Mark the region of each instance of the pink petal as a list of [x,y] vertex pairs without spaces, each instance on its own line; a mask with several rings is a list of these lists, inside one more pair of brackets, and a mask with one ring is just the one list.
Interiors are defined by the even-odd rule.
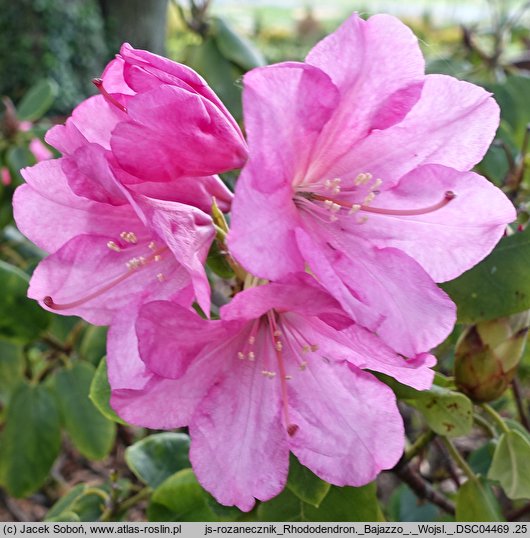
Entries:
[[126,43],[121,46],[120,54],[126,63],[126,67],[137,67],[126,74],[133,88],[135,84],[145,82],[146,78],[133,80],[131,73],[137,74],[141,71],[143,71],[152,78],[158,79],[160,83],[176,85],[189,90],[195,92],[208,100],[218,108],[232,125],[234,129],[242,137],[239,127],[234,119],[221,101],[211,89],[203,78],[190,68],[184,65],[144,50],[135,49]]
[[137,216],[129,205],[115,206],[91,201],[75,195],[70,188],[66,177],[62,169],[62,159],[41,162],[33,167],[23,169],[22,174],[27,183],[16,190],[14,197],[14,214],[18,228],[27,237],[45,251],[53,252],[73,237],[82,234],[106,234],[118,237],[121,231],[128,231],[129,223],[137,221]]
[[48,131],[45,138],[46,142],[64,154],[70,154],[78,147],[86,142],[98,144],[106,149],[110,149],[110,139],[111,133],[118,123],[126,119],[127,115],[114,106],[108,103],[102,95],[98,95],[88,98],[76,107],[64,125],[58,125]]
[[[149,371],[138,355],[138,343],[135,331],[135,322],[139,301],[130,304],[118,312],[114,318],[108,334],[107,355],[109,380],[112,390],[111,405],[122,418],[129,423],[154,429],[171,429],[188,425],[197,406],[209,389],[218,374],[214,364],[206,360],[198,360],[191,367],[188,373],[178,380],[162,378]],[[183,298],[183,304],[189,303],[189,299]]]
[[198,304],[208,316],[210,312],[210,288],[204,265],[210,246],[216,234],[210,216],[195,207],[175,202],[170,202],[144,197],[137,197],[136,200],[145,213],[151,226],[163,240],[178,261],[188,272],[192,280]]
[[109,62],[101,76],[105,90],[112,94],[134,95],[136,92],[128,86],[124,79],[124,70],[125,62],[123,58],[117,55],[113,60]]
[[[135,233],[139,242],[134,245],[124,245],[120,253],[108,248],[107,244],[110,240],[118,243],[119,239],[111,236],[79,236],[72,239],[56,252],[43,260],[34,271],[28,292],[28,296],[39,301],[44,308],[51,310],[42,300],[51,295],[55,304],[72,306],[61,306],[60,313],[68,315],[78,315],[92,323],[100,325],[109,324],[115,312],[126,305],[137,296],[143,296],[144,300],[170,297],[189,285],[189,275],[174,259],[169,253],[162,254],[159,262],[152,261],[132,270],[127,268],[127,262],[133,258],[147,257],[153,252],[147,247],[152,237],[139,227],[129,226],[129,230]],[[159,279],[157,275],[164,275],[164,279]]]
[[[315,275],[351,316],[360,324],[375,332],[389,345],[398,352],[411,357],[429,350],[444,340],[451,331],[456,320],[455,306],[446,294],[438,288],[421,266],[402,252],[394,248],[376,249],[358,240],[350,240],[338,235],[333,238],[332,247],[320,243],[313,255],[314,265],[308,260]],[[305,253],[311,254],[309,244],[303,234],[298,234],[298,241]],[[339,289],[332,285],[333,280],[342,283]],[[329,257],[327,268],[322,260]],[[375,314],[380,316],[378,322],[374,323]],[[343,253],[337,257],[337,252]]]
[[382,208],[407,209],[427,207],[442,199],[446,191],[453,191],[457,196],[448,205],[434,212],[416,216],[392,216],[372,214],[362,226],[355,226],[356,233],[379,247],[397,247],[419,262],[435,281],[439,282],[453,279],[476,264],[489,254],[502,236],[507,224],[515,220],[516,214],[514,206],[503,193],[489,181],[472,172],[463,173],[439,165],[428,165],[416,169],[403,178],[396,187],[381,193],[374,204]]
[[287,435],[281,420],[279,386],[276,382],[263,376],[254,362],[237,360],[235,348],[233,355],[220,358],[227,363],[227,371],[214,386],[200,405],[190,424],[191,445],[190,459],[200,484],[213,495],[221,504],[238,506],[243,511],[252,510],[256,498],[265,502],[281,492],[286,483],[288,468],[288,456]]
[[111,146],[120,165],[129,173],[137,177],[151,181],[169,181],[182,176],[205,176],[241,167],[246,158],[246,148],[240,135],[222,113],[210,102],[193,93],[186,92],[174,86],[164,85],[148,92],[135,96],[128,104],[128,116],[130,121],[120,123],[113,132]]
[[376,335],[359,326],[355,325],[343,330],[341,335],[347,338],[350,347],[355,352],[343,357],[359,368],[380,372],[393,377],[398,381],[419,390],[425,390],[431,388],[434,377],[434,372],[431,368],[436,364],[436,358],[426,352],[409,359],[404,358],[390,348]]
[[331,120],[324,131],[316,152],[311,175],[322,177],[337,158],[352,148],[356,141],[367,134],[371,129],[387,127],[401,120],[417,101],[421,91],[421,82],[424,77],[424,61],[417,39],[410,29],[399,20],[388,15],[377,15],[365,21],[355,13],[334,32],[317,44],[307,56],[306,61],[327,73],[340,91],[341,100]]
[[463,171],[468,170],[482,158],[491,143],[499,122],[499,107],[488,92],[478,86],[443,75],[430,75],[425,78],[422,94],[418,102],[401,122],[381,131],[375,130],[357,144],[354,150],[344,155],[328,171],[331,177],[339,177],[345,180],[351,180],[361,172],[370,172],[374,177],[383,179],[382,189],[390,188],[403,176],[418,166],[424,164],[442,164]]
[[231,302],[221,308],[221,316],[223,320],[248,319],[257,319],[268,311],[273,309],[277,312],[294,311],[307,316],[318,316],[328,314],[342,314],[339,303],[328,294],[318,283],[314,278],[304,273],[301,273],[279,282],[248,289],[235,295]]
[[113,171],[116,176],[131,191],[148,197],[179,202],[196,207],[210,214],[214,198],[221,211],[226,212],[230,211],[233,194],[218,176],[190,177],[181,177],[176,180],[167,182],[140,181],[137,177],[129,175],[117,166]]
[[127,199],[123,193],[123,189],[118,184],[111,170],[106,157],[106,151],[97,144],[85,144],[74,151],[71,156],[65,157],[61,160],[63,170],[67,178],[69,186],[76,195],[94,201],[114,205],[121,205],[127,203]]
[[243,99],[246,130],[252,155],[249,165],[254,172],[254,188],[267,193],[271,193],[283,185],[300,182],[304,177],[313,155],[315,145],[323,128],[332,115],[339,98],[338,91],[327,75],[318,69],[306,64],[291,62],[252,70],[245,75]]
[[250,162],[243,170],[237,182],[236,192],[232,206],[231,228],[227,238],[229,249],[238,262],[249,271],[256,275],[264,278],[277,279],[289,273],[304,271],[304,262],[294,240],[294,230],[299,223],[298,212],[292,200],[292,189],[288,184],[272,193],[260,192],[255,185],[264,174]]
[[[183,376],[191,363],[196,359],[197,355],[209,346],[216,350],[216,343],[229,337],[231,331],[240,327],[240,324],[225,324],[220,321],[209,321],[200,317],[197,313],[172,302],[164,301],[149,302],[140,309],[136,325],[136,329],[140,344],[140,354],[142,359],[151,371],[164,377],[176,379]],[[184,339],[179,336],[186,335]]]
[[339,486],[361,486],[373,480],[381,470],[390,469],[396,464],[404,449],[404,432],[402,420],[396,405],[395,396],[388,387],[376,380],[373,376],[345,363],[327,362],[320,358],[309,360],[305,371],[294,371],[292,380],[288,381],[288,390],[291,419],[299,428],[289,441],[291,451],[298,457],[299,461],[324,480]]

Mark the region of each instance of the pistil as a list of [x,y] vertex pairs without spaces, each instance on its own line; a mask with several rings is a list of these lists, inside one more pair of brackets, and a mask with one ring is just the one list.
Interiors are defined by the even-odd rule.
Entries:
[[127,108],[123,105],[115,98],[110,94],[106,90],[103,85],[103,80],[100,78],[95,78],[91,81],[96,87],[100,93],[104,96],[106,100],[119,109],[127,114]]

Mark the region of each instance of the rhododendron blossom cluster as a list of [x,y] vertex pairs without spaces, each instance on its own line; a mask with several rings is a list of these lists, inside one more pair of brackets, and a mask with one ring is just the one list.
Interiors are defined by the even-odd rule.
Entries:
[[[95,82],[100,94],[81,103],[64,125],[53,127],[46,140],[63,154],[62,158],[44,161],[23,171],[27,183],[17,189],[14,204],[19,230],[50,254],[36,267],[28,293],[46,309],[109,327],[107,353],[112,408],[128,423],[156,429],[190,428],[190,459],[199,482],[222,503],[250,511],[256,500],[268,500],[285,488],[290,453],[322,479],[336,485],[362,486],[396,464],[404,448],[403,424],[393,392],[371,372],[380,372],[419,390],[431,387],[436,359],[429,351],[448,336],[455,322],[455,305],[435,283],[454,278],[487,256],[516,215],[512,205],[500,190],[470,169],[484,156],[499,123],[499,107],[481,87],[446,76],[424,74],[424,59],[412,32],[395,18],[381,14],[366,21],[355,15],[315,47],[303,62],[288,62],[252,70],[244,76],[244,138],[239,126],[206,82],[188,67],[126,45]],[[205,261],[214,241],[235,271],[229,294],[211,316],[211,289]],[[217,174],[242,168],[234,196]],[[230,229],[220,212],[232,215]]]

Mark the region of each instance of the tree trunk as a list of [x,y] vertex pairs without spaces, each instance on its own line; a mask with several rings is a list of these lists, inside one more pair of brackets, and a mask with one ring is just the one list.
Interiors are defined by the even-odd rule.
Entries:
[[146,49],[152,52],[163,55],[165,51],[167,20],[168,0],[99,0],[106,27],[107,41],[110,49],[117,51],[122,42],[129,42],[134,48]]

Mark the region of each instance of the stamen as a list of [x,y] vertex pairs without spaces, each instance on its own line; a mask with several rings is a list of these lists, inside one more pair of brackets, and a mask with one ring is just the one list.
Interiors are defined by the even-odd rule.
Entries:
[[163,273],[158,273],[157,275],[157,279],[160,283],[161,282],[165,281],[165,277]]
[[121,252],[121,248],[113,241],[108,241],[107,243],[107,247],[111,250],[115,251],[116,252]]
[[361,173],[355,178],[354,182],[354,186],[358,186],[362,185],[371,180],[372,176],[372,174],[368,173]]
[[275,350],[280,376],[280,381],[282,397],[283,411],[288,434],[292,437],[298,430],[299,426],[291,422],[289,414],[287,388],[286,383],[287,375],[286,373],[282,355],[282,351],[283,345],[275,333],[281,333],[277,327],[275,317],[271,310],[267,314],[272,339],[275,345]]
[[423,208],[411,209],[392,209],[372,207],[367,205],[352,204],[338,200],[330,200],[322,196],[314,194],[312,196],[313,200],[323,201],[328,208],[331,202],[341,207],[350,209],[350,213],[358,211],[363,211],[369,213],[400,216],[413,216],[431,213],[436,211],[444,207],[457,197],[453,191],[447,191],[444,195],[443,199],[435,204]]
[[122,111],[127,113],[127,108],[111,95],[107,92],[103,85],[103,80],[100,78],[93,78],[92,82],[98,90],[105,98],[108,101]]
[[138,240],[136,234],[133,232],[127,232],[125,231],[120,233],[120,237],[125,241],[132,244],[136,244]]
[[[132,266],[124,273],[97,290],[73,302],[61,304],[55,302],[51,296],[44,297],[43,301],[46,306],[54,310],[67,310],[81,305],[103,294],[136,273],[135,269],[140,266],[144,266],[151,262],[157,256],[154,254],[147,258],[141,256],[138,258],[134,258],[126,263],[130,264],[133,260],[137,260],[138,265]],[[167,250],[167,247],[163,247],[157,252],[163,252]],[[163,277],[162,273],[158,273]]]

